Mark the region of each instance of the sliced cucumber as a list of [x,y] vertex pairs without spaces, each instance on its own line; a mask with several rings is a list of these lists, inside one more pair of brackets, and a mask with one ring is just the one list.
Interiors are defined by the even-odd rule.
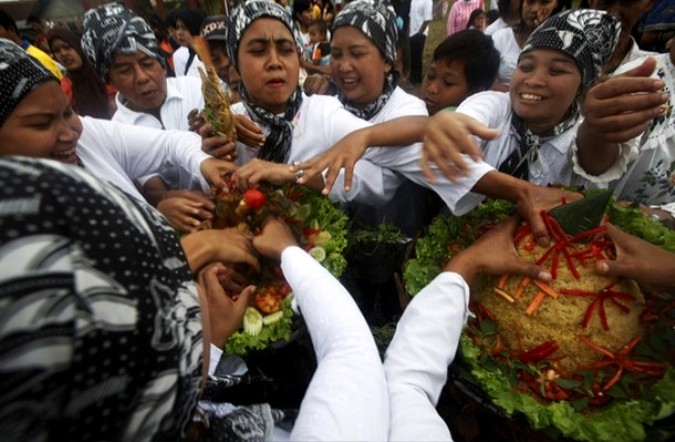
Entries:
[[326,257],[326,253],[324,248],[320,246],[316,246],[311,249],[310,249],[308,253],[317,261],[319,262],[323,262],[324,261]]
[[263,325],[263,318],[261,314],[256,309],[252,307],[248,307],[245,312],[243,320],[243,324],[244,332],[252,336],[257,336],[262,329]]
[[279,311],[263,317],[262,321],[264,325],[269,325],[274,323],[280,320],[283,316],[283,311]]

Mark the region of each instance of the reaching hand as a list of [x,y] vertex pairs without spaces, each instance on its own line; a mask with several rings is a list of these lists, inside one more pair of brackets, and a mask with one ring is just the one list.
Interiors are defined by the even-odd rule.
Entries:
[[215,134],[212,131],[210,123],[204,123],[198,130],[199,134],[202,138],[202,150],[215,158],[218,158],[223,160],[232,161],[237,158],[236,146],[234,142],[230,141],[225,137],[221,135]]
[[457,112],[446,112],[442,111],[430,118],[424,140],[424,145],[421,162],[421,166],[424,176],[431,182],[435,181],[436,176],[434,171],[432,171],[430,163],[434,163],[448,179],[454,180],[466,173],[468,167],[460,154],[467,154],[477,161],[481,160],[482,150],[477,146],[472,138],[474,135],[487,140],[495,138],[500,132],[489,128],[473,118]]
[[455,255],[446,266],[444,270],[459,273],[469,284],[477,272],[483,272],[496,275],[507,274],[522,274],[534,279],[550,280],[551,276],[549,272],[534,264],[523,261],[518,255],[513,242],[514,234],[520,222],[520,218],[514,216],[493,229],[475,242],[468,248]]
[[188,120],[189,130],[198,134],[200,129],[206,123],[205,119],[198,109],[192,109],[188,114]]
[[329,194],[334,184],[342,169],[344,169],[344,187],[345,191],[349,191],[352,185],[354,165],[361,157],[369,146],[366,132],[362,130],[357,130],[345,136],[329,149],[321,154],[311,159],[295,165],[291,166],[290,169],[294,173],[302,171],[303,175],[297,179],[297,184],[304,184],[309,182],[313,178],[326,170],[325,181],[322,192],[325,196]]
[[157,205],[158,210],[165,215],[171,225],[179,231],[187,233],[192,232],[202,222],[213,218],[213,211],[215,207],[214,202],[201,192],[186,190],[167,192],[162,200]]
[[675,254],[667,251],[636,237],[624,232],[615,226],[607,224],[608,234],[614,243],[617,255],[615,260],[607,260],[597,261],[596,270],[599,274],[621,276],[631,278],[643,283],[655,285],[661,287],[675,287]]
[[223,176],[229,173],[235,172],[238,168],[235,164],[229,161],[214,158],[210,158],[203,161],[200,166],[202,174],[208,183],[217,188],[221,188],[226,186]]
[[654,58],[649,58],[639,66],[624,73],[602,80],[589,89],[584,98],[583,109],[584,120],[579,129],[582,133],[587,133],[598,143],[620,143],[629,141],[642,133],[648,126],[653,118],[659,115],[661,111],[660,107],[668,100],[668,95],[662,92],[664,85],[663,81],[650,78],[655,66]]
[[258,186],[262,181],[277,185],[281,185],[296,181],[296,175],[289,170],[288,165],[284,164],[275,163],[255,158],[239,168],[233,176],[237,184],[240,189],[247,189]]
[[282,253],[287,247],[297,245],[297,242],[291,231],[287,225],[278,219],[274,218],[269,218],[264,225],[261,234],[253,238],[253,246],[257,252],[261,255],[275,260],[280,261]]
[[547,246],[550,242],[548,232],[541,216],[541,211],[547,211],[566,202],[567,203],[583,198],[581,194],[564,190],[556,187],[544,187],[531,184],[526,186],[517,201],[517,209],[519,214],[527,221],[534,236],[538,243],[543,246]]
[[248,286],[234,299],[229,297],[225,292],[221,284],[221,280],[224,276],[226,270],[224,266],[220,264],[215,264],[200,272],[198,279],[206,299],[208,314],[208,321],[210,332],[211,343],[219,348],[223,348],[227,340],[241,325],[244,314],[246,309],[249,305],[255,290],[255,286]]

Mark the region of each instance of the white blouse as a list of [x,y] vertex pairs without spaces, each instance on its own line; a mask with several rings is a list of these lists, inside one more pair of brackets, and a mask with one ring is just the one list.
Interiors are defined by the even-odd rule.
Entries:
[[508,85],[515,71],[521,50],[516,40],[514,31],[509,27],[495,32],[492,36],[495,48],[500,52],[500,63],[498,71],[498,77],[499,81],[507,85]]

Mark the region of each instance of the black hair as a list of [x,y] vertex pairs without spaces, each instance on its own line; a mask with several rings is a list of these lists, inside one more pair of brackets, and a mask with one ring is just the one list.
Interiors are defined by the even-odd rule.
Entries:
[[473,22],[478,16],[482,15],[486,15],[485,11],[481,8],[477,8],[472,11],[470,15],[465,29],[469,29],[472,25],[473,27]]
[[1,26],[9,30],[13,30],[17,35],[19,35],[19,31],[15,21],[8,13],[2,10],[0,10],[0,26]]
[[192,36],[196,36],[200,35],[201,24],[206,17],[206,15],[203,11],[195,9],[190,9],[186,8],[184,9],[180,9],[175,12],[175,17],[176,21],[181,20],[185,26]]
[[35,15],[29,15],[25,20],[27,24],[34,23],[42,24],[41,20]]
[[478,30],[471,30],[467,29],[451,35],[441,42],[434,51],[432,60],[436,62],[443,61],[447,62],[456,61],[464,63],[464,72],[470,95],[471,94],[490,89],[497,74],[500,62],[500,52],[495,48],[491,37]]
[[298,16],[303,12],[311,8],[312,4],[311,0],[294,0],[293,2],[292,11],[292,15],[294,19],[298,19]]
[[498,11],[493,9],[491,9],[486,12],[487,20],[487,24],[489,25],[496,21],[500,16]]
[[319,20],[315,20],[311,22],[308,26],[308,29],[314,26],[318,27],[318,31],[322,33],[323,33],[324,36],[327,36],[328,31],[328,27],[325,21],[324,21],[320,19]]
[[499,14],[502,18],[508,18],[511,13],[511,0],[498,0],[497,3],[498,10]]
[[402,79],[406,79],[409,77],[411,68],[411,63],[410,46],[408,34],[400,31],[397,42],[397,56],[399,55],[398,52],[400,49],[402,71],[404,71],[400,73]]

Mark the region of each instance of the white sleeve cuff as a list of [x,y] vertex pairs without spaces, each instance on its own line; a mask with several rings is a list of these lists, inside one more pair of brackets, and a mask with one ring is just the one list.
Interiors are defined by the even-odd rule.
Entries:
[[209,344],[210,348],[210,353],[208,371],[208,375],[213,375],[215,372],[218,365],[223,354],[223,351],[219,348],[213,345],[214,344]]
[[578,154],[578,146],[576,137],[573,142],[571,152],[571,158],[574,173],[587,180],[592,183],[604,183],[621,178],[626,171],[629,163],[637,155],[637,147],[640,137],[639,137],[625,143],[618,143],[619,154],[616,161],[610,168],[600,175],[594,175],[587,173],[579,163]]

